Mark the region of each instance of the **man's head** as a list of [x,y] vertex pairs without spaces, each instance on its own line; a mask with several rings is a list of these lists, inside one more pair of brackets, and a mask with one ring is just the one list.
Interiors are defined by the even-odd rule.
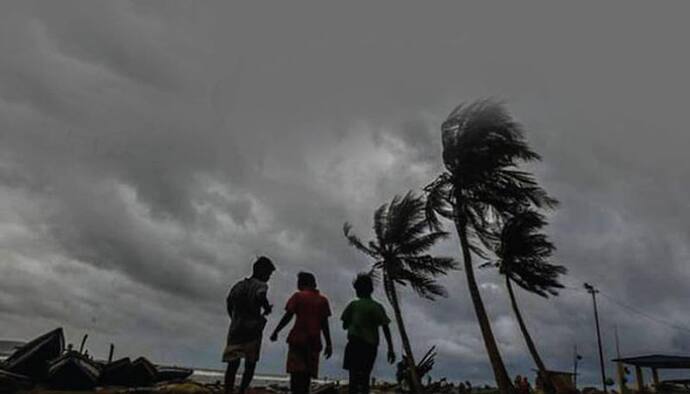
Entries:
[[312,273],[306,272],[298,272],[298,279],[297,286],[299,290],[312,289],[316,289],[317,285],[315,277]]
[[265,282],[269,281],[271,274],[275,271],[275,267],[270,259],[264,256],[259,256],[253,265],[253,272],[252,277],[256,278]]
[[371,275],[363,273],[358,274],[353,282],[353,286],[356,292],[357,298],[369,298],[373,292],[373,281]]

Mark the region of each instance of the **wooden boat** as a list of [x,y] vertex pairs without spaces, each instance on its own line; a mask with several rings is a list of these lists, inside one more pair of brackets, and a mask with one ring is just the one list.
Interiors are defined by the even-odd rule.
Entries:
[[32,387],[33,383],[30,378],[23,375],[16,374],[11,372],[0,369],[0,393],[12,393],[22,389],[28,389]]
[[132,368],[130,374],[130,384],[127,386],[142,387],[152,386],[156,381],[157,371],[155,365],[153,364],[147,359],[143,357],[140,357],[132,362]]
[[48,383],[50,388],[64,390],[86,390],[94,388],[98,383],[101,372],[95,363],[84,355],[74,351],[69,351],[51,362],[48,369]]
[[132,370],[132,363],[130,358],[127,357],[111,362],[103,366],[100,378],[100,385],[107,386],[130,386]]
[[42,335],[20,347],[10,356],[4,362],[2,366],[3,369],[12,373],[26,376],[35,381],[42,381],[47,377],[49,360],[50,361],[58,357],[64,352],[64,336],[62,328],[58,328],[54,330]]
[[194,374],[192,369],[178,367],[164,366],[157,366],[156,368],[157,372],[155,381],[158,382],[179,381],[183,380]]

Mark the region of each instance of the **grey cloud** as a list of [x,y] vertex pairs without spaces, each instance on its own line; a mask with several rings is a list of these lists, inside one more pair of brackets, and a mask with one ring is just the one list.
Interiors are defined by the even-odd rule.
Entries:
[[[690,320],[679,314],[688,299],[688,176],[688,134],[684,131],[688,57],[681,49],[687,34],[683,5],[571,5],[560,9],[542,5],[469,5],[421,8],[411,3],[336,6],[271,4],[108,3],[72,2],[50,3],[3,3],[0,18],[0,313],[6,325],[0,336],[19,337],[64,323],[75,338],[88,329],[98,350],[115,341],[122,353],[146,351],[159,360],[216,367],[227,323],[222,303],[229,283],[246,274],[255,254],[269,254],[281,266],[269,290],[274,304],[281,305],[294,287],[294,274],[301,269],[313,270],[338,312],[351,296],[350,277],[371,263],[347,245],[341,233],[342,222],[349,220],[363,237],[369,233],[373,209],[396,194],[421,187],[440,171],[438,125],[456,103],[482,97],[503,98],[545,160],[534,168],[548,190],[563,202],[549,228],[558,248],[557,259],[569,267],[568,288],[554,301],[519,293],[525,316],[549,365],[569,369],[573,343],[585,356],[582,382],[598,382],[590,299],[579,289],[582,281],[594,281],[612,297],[680,326],[690,326]],[[417,353],[437,343],[440,351],[434,376],[485,382],[492,379],[461,270],[442,280],[451,296],[432,305],[404,291],[404,307]],[[601,302],[607,354],[613,355],[612,326],[618,324],[625,353],[686,351],[685,332],[640,316],[603,297]],[[531,367],[500,281],[492,271],[480,271],[483,294],[511,373],[531,374]],[[282,370],[282,344],[267,344],[264,369],[274,373]],[[438,253],[459,256],[454,237],[438,247]],[[337,362],[326,362],[327,375],[342,375]],[[391,376],[391,369],[379,362],[377,375]],[[337,350],[342,350],[343,336],[335,329]]]

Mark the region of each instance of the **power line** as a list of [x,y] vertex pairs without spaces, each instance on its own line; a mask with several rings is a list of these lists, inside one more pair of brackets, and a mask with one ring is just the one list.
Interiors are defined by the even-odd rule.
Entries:
[[627,304],[617,300],[609,295],[602,292],[600,292],[601,295],[611,302],[621,307],[655,322],[672,328],[690,333],[690,328],[685,327],[654,316],[647,313],[638,309]]
[[[690,328],[669,321],[650,314],[645,312],[622,301],[618,300],[612,296],[603,292],[599,291],[599,294],[606,298],[609,301],[629,311],[644,317],[649,320],[662,325],[681,331],[690,333]],[[588,292],[586,290],[579,287],[564,285],[563,289],[573,291],[584,294]]]

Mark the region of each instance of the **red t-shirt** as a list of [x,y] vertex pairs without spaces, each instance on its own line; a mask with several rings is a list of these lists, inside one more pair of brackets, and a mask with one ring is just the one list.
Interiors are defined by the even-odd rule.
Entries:
[[329,303],[326,297],[320,294],[318,290],[307,289],[294,293],[288,301],[285,309],[289,312],[294,313],[296,317],[295,323],[287,338],[287,342],[292,345],[303,346],[307,345],[314,350],[321,350],[322,346],[321,339],[321,322],[331,315]]

